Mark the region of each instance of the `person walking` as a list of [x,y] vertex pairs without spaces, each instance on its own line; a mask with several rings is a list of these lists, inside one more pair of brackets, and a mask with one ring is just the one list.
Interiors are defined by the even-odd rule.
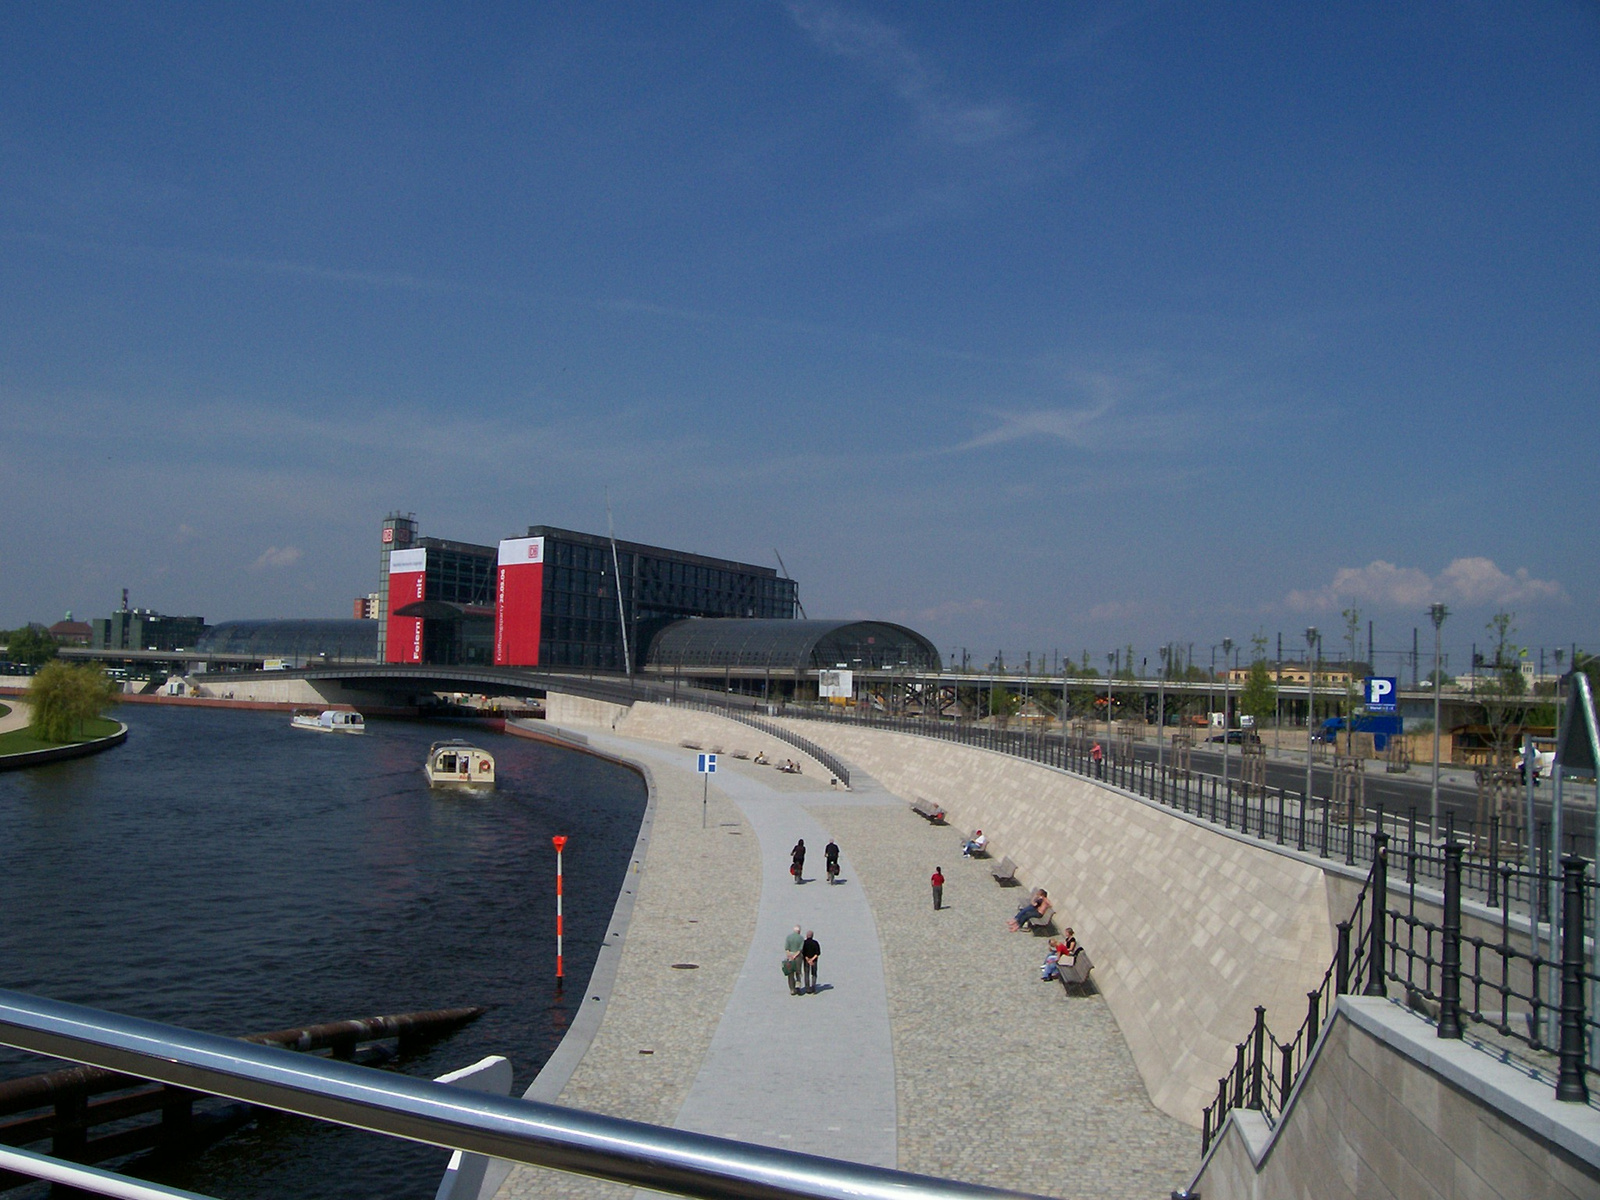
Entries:
[[802,944],[801,955],[803,970],[803,980],[802,991],[815,995],[818,989],[817,980],[820,945],[815,938],[813,930],[807,930]]
[[942,893],[945,880],[940,867],[936,866],[930,878],[934,911],[942,910]]
[[839,872],[839,847],[831,839],[825,848],[825,862],[826,872],[829,884],[833,885]]
[[803,867],[806,854],[803,838],[798,840],[791,852],[792,863],[791,868],[791,873],[796,884],[800,884],[803,880]]
[[1097,741],[1092,744],[1091,756],[1095,777],[1104,778],[1104,753],[1100,743]]
[[802,966],[801,953],[804,942],[799,925],[795,925],[791,933],[786,937],[784,967],[791,995],[799,995],[799,983]]

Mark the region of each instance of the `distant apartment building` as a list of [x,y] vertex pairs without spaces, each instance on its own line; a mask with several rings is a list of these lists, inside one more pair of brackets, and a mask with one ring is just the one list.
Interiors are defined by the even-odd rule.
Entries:
[[377,620],[380,606],[380,592],[370,592],[366,596],[354,598],[353,607],[353,618],[359,620]]
[[203,618],[196,616],[170,616],[147,609],[129,609],[125,607],[110,616],[90,622],[92,632],[90,643],[95,649],[172,651],[194,649],[208,627]]
[[[1363,677],[1369,672],[1364,663],[1318,663],[1316,667],[1316,687],[1321,688],[1347,688],[1353,677]],[[1301,662],[1266,663],[1266,667],[1276,683],[1279,679],[1285,685],[1305,687],[1312,674],[1312,664]],[[1248,666],[1229,668],[1227,675],[1231,684],[1240,685],[1247,682],[1252,668]]]

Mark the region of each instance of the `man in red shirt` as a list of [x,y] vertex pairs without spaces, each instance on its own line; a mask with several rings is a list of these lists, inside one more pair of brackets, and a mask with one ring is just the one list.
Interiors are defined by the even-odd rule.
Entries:
[[939,911],[942,907],[942,891],[945,880],[940,867],[936,866],[930,880],[932,890],[933,906],[935,911]]

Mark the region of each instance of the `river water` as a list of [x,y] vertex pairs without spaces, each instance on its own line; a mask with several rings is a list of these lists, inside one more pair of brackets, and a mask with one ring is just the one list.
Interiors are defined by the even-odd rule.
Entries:
[[[512,1059],[519,1095],[559,1041],[582,992],[626,870],[645,804],[645,785],[634,772],[586,754],[481,730],[418,722],[372,720],[364,737],[291,731],[288,714],[126,705],[117,714],[131,726],[126,745],[86,759],[0,776],[0,986],[231,1036],[346,1018],[469,1005],[492,1006],[478,1021],[394,1068],[430,1078],[496,1052]],[[207,1152],[141,1174],[217,1197],[432,1197],[446,1162],[444,1151],[270,1113]],[[497,757],[498,789],[485,797],[432,793],[420,772],[428,743],[452,735],[479,742]],[[564,856],[567,998],[554,991],[554,834],[570,836]],[[26,1075],[60,1064],[0,1050],[0,1078]]]

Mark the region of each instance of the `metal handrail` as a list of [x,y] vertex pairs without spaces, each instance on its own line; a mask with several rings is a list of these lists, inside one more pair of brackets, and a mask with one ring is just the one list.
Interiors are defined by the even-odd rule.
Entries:
[[531,1101],[492,1096],[443,1084],[236,1040],[0,988],[0,1043],[291,1113],[439,1146],[704,1200],[974,1200],[1023,1194],[739,1142]]

